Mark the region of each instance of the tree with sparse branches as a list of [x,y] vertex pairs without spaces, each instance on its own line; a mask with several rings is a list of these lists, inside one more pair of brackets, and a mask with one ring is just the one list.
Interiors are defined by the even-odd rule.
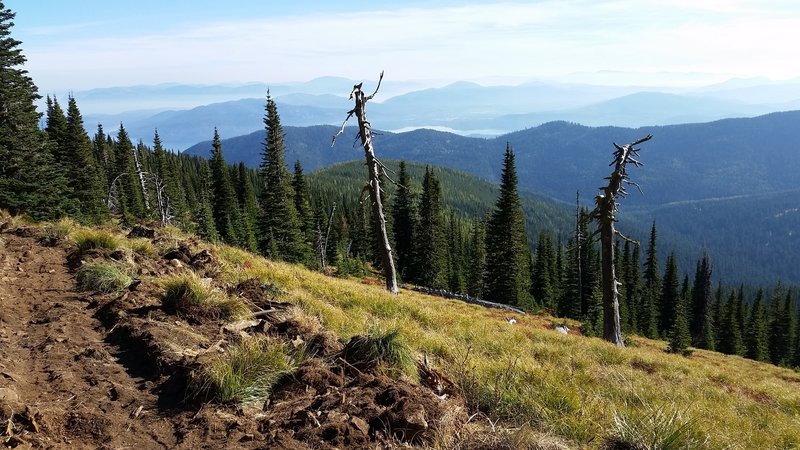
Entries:
[[616,236],[629,239],[619,233],[615,228],[617,208],[617,198],[626,196],[625,184],[639,187],[627,177],[627,164],[632,164],[637,167],[643,165],[637,160],[640,149],[635,146],[652,139],[652,135],[648,135],[643,138],[629,144],[622,146],[615,144],[616,149],[612,163],[614,170],[607,179],[609,184],[595,197],[596,208],[589,216],[598,223],[601,244],[602,262],[601,276],[602,284],[604,328],[603,333],[604,339],[620,347],[624,346],[620,324],[618,283],[614,268],[614,240]]
[[393,294],[399,293],[394,262],[386,224],[386,219],[382,202],[381,175],[389,179],[386,166],[376,158],[372,138],[372,126],[367,119],[366,110],[367,103],[374,98],[380,87],[384,72],[381,72],[376,89],[371,95],[367,95],[362,89],[363,83],[359,83],[353,87],[349,98],[354,101],[355,105],[348,113],[339,132],[333,138],[332,146],[334,145],[337,137],[342,133],[347,122],[351,117],[355,116],[358,123],[358,135],[365,152],[365,157],[368,170],[368,183],[363,190],[368,191],[372,207],[372,214],[378,240],[377,250],[380,254],[381,265],[384,272],[386,289]]

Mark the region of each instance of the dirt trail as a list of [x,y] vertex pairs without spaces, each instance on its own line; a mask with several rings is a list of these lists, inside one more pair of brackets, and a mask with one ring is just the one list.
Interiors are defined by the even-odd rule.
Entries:
[[[75,291],[72,277],[67,269],[65,249],[41,247],[33,238],[3,233],[0,237],[0,408],[0,417],[6,418],[13,409],[14,416],[11,425],[6,419],[0,426],[0,443],[17,448],[139,448],[175,448],[173,425],[159,417],[156,407],[157,397],[149,391],[146,380],[131,376],[113,355],[116,349],[104,342],[105,332],[98,320],[93,317],[95,306],[92,299]],[[13,439],[5,436],[9,425],[13,426]]]

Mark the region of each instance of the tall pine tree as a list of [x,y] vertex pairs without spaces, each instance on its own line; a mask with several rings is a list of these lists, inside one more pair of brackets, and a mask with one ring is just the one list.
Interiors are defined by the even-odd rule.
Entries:
[[397,261],[397,270],[402,280],[411,275],[410,267],[412,263],[413,255],[413,247],[415,239],[415,232],[414,227],[416,219],[416,212],[414,204],[414,197],[410,188],[410,180],[405,161],[401,161],[399,166],[398,181],[399,186],[392,205],[394,249]]
[[109,219],[109,212],[105,202],[104,190],[99,173],[100,171],[93,155],[92,143],[85,129],[82,117],[74,97],[69,96],[65,139],[62,150],[68,165],[68,171],[72,194],[79,208],[79,217],[82,221],[93,224],[101,223]]
[[529,305],[531,301],[529,290],[530,282],[529,268],[530,254],[525,231],[525,223],[518,191],[514,153],[510,145],[506,146],[504,158],[499,197],[487,224],[486,241],[486,268],[484,282],[487,300],[514,305]]
[[423,183],[423,187],[419,209],[419,222],[416,228],[421,239],[416,239],[415,266],[419,269],[416,273],[415,281],[419,284],[436,289],[444,289],[448,287],[447,242],[445,238],[444,217],[441,202],[441,188],[437,177],[430,167],[426,167]]
[[294,262],[302,260],[305,254],[301,228],[294,202],[294,195],[291,185],[290,175],[286,167],[284,135],[276,104],[268,93],[264,120],[266,136],[260,169],[263,180],[263,188],[260,196],[261,210],[259,246],[261,251],[268,256]]
[[212,144],[211,157],[209,162],[211,173],[211,204],[216,228],[225,242],[232,245],[240,245],[241,224],[238,202],[233,187],[228,166],[224,158],[221,143],[217,129],[215,128]]

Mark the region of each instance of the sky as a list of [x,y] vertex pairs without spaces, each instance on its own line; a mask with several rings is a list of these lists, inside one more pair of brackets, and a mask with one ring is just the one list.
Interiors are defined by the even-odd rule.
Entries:
[[203,84],[304,81],[323,76],[339,76],[357,80],[374,78],[384,69],[388,80],[450,81],[467,80],[488,84],[515,84],[528,80],[549,80],[595,84],[673,86],[709,84],[736,77],[766,77],[776,80],[800,77],[800,3],[795,0],[547,0],[519,2],[457,1],[363,1],[165,0],[112,1],[106,0],[5,0],[5,6],[18,14],[11,35],[22,42],[28,70],[42,92],[80,91],[93,88],[168,83]]

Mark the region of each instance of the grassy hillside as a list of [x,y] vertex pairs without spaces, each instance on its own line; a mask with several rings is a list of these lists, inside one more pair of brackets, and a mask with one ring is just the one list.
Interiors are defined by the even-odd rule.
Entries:
[[[134,255],[126,259],[131,269],[152,267],[162,254],[190,241],[200,253],[207,249],[214,263],[198,273],[222,293],[253,278],[270,286],[278,301],[295,305],[344,342],[354,336],[369,334],[373,329],[396,330],[418,359],[425,356],[454,383],[472,418],[466,422],[442,422],[431,425],[440,431],[437,439],[417,444],[435,448],[473,448],[461,440],[476,426],[515,436],[516,444],[498,448],[753,448],[795,448],[800,446],[800,373],[736,357],[697,350],[689,358],[665,353],[666,343],[628,336],[628,348],[619,349],[600,340],[571,333],[566,336],[552,329],[555,321],[548,316],[514,315],[515,324],[506,320],[510,314],[403,290],[397,297],[387,294],[374,279],[337,279],[293,265],[268,260],[231,247],[205,244],[173,230],[159,230],[155,239],[127,239],[116,228],[96,233],[65,223],[37,231],[72,248],[88,247],[92,243],[108,243],[116,249]],[[141,288],[135,302],[138,309],[148,311],[143,325],[157,319],[160,293]],[[167,286],[156,269],[139,271],[144,286]],[[175,265],[168,269],[179,276],[194,276],[190,266]],[[163,322],[172,326],[187,327],[186,322]],[[208,325],[195,331],[218,329]]]

